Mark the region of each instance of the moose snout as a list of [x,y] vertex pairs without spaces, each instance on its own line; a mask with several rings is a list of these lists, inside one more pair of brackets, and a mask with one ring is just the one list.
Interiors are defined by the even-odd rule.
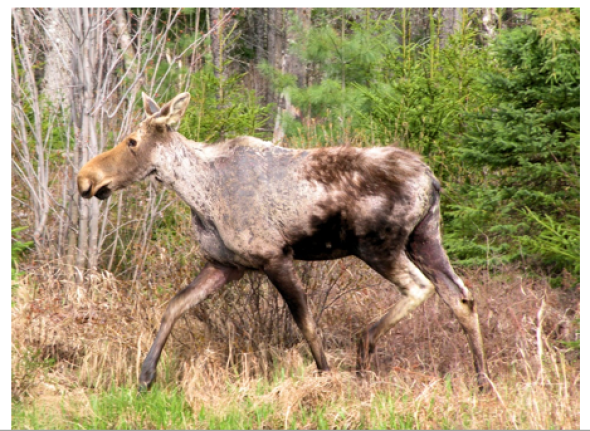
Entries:
[[91,180],[87,177],[79,175],[78,174],[77,182],[78,186],[78,190],[80,194],[83,198],[90,199],[92,196],[92,192],[93,184]]
[[101,200],[106,199],[112,192],[111,187],[112,179],[104,175],[103,171],[91,165],[87,164],[79,172],[77,178],[78,191],[83,198],[89,199],[93,197],[96,197]]

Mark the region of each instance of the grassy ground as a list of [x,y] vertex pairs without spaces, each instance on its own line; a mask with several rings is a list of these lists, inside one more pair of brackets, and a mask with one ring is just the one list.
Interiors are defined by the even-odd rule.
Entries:
[[85,273],[83,282],[76,283],[66,267],[53,263],[32,262],[13,291],[12,322],[12,427],[22,429],[154,429],[213,428],[217,429],[350,428],[396,429],[441,428],[551,429],[580,427],[580,364],[578,351],[562,343],[578,339],[579,294],[549,288],[546,280],[507,268],[500,271],[472,270],[461,273],[476,295],[493,385],[491,392],[481,395],[475,390],[472,361],[465,336],[445,305],[435,296],[392,330],[378,345],[372,373],[365,381],[354,376],[355,335],[396,301],[399,293],[355,259],[299,265],[297,270],[308,287],[314,313],[322,328],[328,358],[334,372],[317,376],[310,355],[280,298],[261,276],[251,275],[202,304],[177,322],[158,368],[157,382],[148,394],[136,396],[137,374],[168,300],[181,285],[189,281],[197,270],[175,263],[167,253],[154,253],[153,272],[135,283],[117,280],[110,273]]
[[[13,403],[12,428],[27,429],[303,429],[426,429],[499,428],[530,429],[579,428],[579,400],[567,386],[568,375],[554,375],[554,381],[547,378],[542,382],[523,382],[516,375],[495,381],[495,392],[483,395],[478,393],[460,377],[437,379],[425,383],[409,382],[393,373],[386,379],[377,379],[363,384],[347,373],[316,377],[308,366],[287,372],[283,368],[270,379],[247,379],[227,376],[220,388],[204,387],[180,390],[171,383],[156,386],[147,394],[138,396],[135,387],[127,386],[98,391],[79,389],[60,395],[48,395]],[[203,401],[214,398],[213,402]]]

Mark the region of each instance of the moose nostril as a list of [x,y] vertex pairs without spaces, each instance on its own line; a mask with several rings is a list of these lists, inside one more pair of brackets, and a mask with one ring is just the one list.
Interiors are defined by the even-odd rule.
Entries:
[[80,193],[82,197],[86,198],[90,198],[91,196],[91,188],[90,188],[85,191],[83,191]]
[[88,178],[82,177],[78,177],[78,189],[81,196],[85,198],[89,198],[93,196],[91,196],[92,188],[92,183]]

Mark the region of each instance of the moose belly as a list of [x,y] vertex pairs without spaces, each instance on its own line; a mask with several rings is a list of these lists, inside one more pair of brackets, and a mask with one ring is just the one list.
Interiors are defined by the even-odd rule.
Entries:
[[303,246],[298,245],[292,248],[294,253],[293,255],[294,259],[308,261],[337,259],[354,254],[352,251],[342,248],[333,248],[332,243],[328,242],[324,244],[319,243],[308,246],[307,245]]

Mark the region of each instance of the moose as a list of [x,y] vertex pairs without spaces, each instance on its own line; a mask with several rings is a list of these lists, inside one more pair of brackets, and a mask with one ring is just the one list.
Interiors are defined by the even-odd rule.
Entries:
[[262,271],[282,296],[308,345],[320,373],[330,370],[322,345],[322,339],[308,305],[305,290],[294,268],[294,260],[326,260],[355,255],[400,290],[402,297],[383,317],[360,334],[357,352],[357,370],[361,375],[370,368],[370,359],[379,338],[436,291],[453,312],[466,334],[473,356],[478,385],[482,390],[488,386],[487,367],[476,306],[472,293],[454,271],[442,245],[440,229],[440,183],[417,154],[397,147],[326,147],[314,149],[288,149],[251,137],[241,137],[210,145],[191,141],[172,128],[184,115],[190,100],[190,93],[181,93],[161,107],[144,92],[143,99],[146,118],[136,130],[111,149],[91,159],[78,173],[77,184],[82,198],[106,199],[115,191],[150,176],[178,194],[189,207],[202,254],[206,263],[196,278],[173,297],[164,313],[159,330],[142,366],[139,384],[140,391],[149,389],[155,378],[157,363],[175,322],[182,314],[231,281],[239,280],[246,271]]

